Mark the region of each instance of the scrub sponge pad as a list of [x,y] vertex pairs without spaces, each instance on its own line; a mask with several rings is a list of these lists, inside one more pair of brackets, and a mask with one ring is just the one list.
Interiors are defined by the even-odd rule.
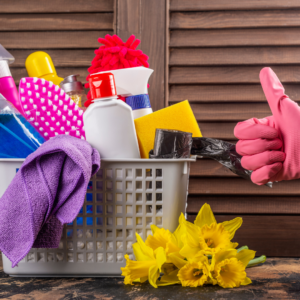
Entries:
[[154,148],[155,134],[156,128],[166,129],[171,130],[178,130],[192,133],[194,137],[202,137],[200,129],[187,99],[184,101],[179,103],[160,110],[142,117],[134,120],[141,154],[141,158],[149,158],[149,152]]

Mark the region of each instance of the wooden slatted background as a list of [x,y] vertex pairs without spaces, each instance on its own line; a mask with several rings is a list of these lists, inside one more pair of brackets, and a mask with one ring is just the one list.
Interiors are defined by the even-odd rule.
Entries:
[[[188,98],[204,136],[236,142],[233,129],[237,122],[253,117],[262,118],[271,114],[259,82],[259,70],[265,66],[271,66],[285,85],[287,94],[296,101],[300,101],[300,1],[296,0],[285,1],[275,0],[211,0],[169,0],[169,25],[168,68],[168,84],[167,103],[172,104]],[[192,165],[189,191],[188,206],[189,219],[193,220],[200,207],[206,202],[211,205],[219,221],[232,219],[237,214],[243,217],[245,225],[237,232],[236,239],[241,245],[246,244],[261,253],[273,256],[300,256],[300,234],[298,230],[300,223],[300,180],[278,183],[271,189],[265,186],[259,187],[236,176],[216,162],[209,160],[202,160]]]
[[98,38],[113,33],[114,7],[114,0],[91,0],[87,1],[81,0],[65,0],[61,1],[57,0],[47,0],[29,1],[15,0],[1,2],[0,19],[0,42],[15,58],[15,63],[11,65],[11,72],[17,84],[22,77],[27,76],[25,65],[25,61],[28,55],[33,52],[39,50],[46,51],[52,58],[59,76],[64,77],[73,74],[79,74],[81,82],[85,82],[85,79],[88,74],[87,70],[94,56],[93,50],[99,47]]

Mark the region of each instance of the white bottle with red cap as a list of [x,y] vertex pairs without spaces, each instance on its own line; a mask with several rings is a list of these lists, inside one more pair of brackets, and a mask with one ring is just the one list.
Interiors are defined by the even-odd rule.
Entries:
[[92,100],[92,104],[87,108],[83,116],[84,126],[87,141],[95,148],[99,151],[101,158],[140,158],[140,154],[138,144],[132,112],[131,108],[126,104],[123,101],[117,100],[116,88],[113,73],[103,73],[90,75],[89,82]]

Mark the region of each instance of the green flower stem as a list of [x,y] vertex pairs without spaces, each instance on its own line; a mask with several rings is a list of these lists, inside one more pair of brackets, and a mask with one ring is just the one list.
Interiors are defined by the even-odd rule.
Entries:
[[250,248],[247,246],[243,246],[239,248],[238,247],[237,252],[239,252],[243,250],[247,250]]
[[265,262],[266,260],[266,256],[264,255],[261,256],[253,259],[248,263],[247,268],[256,266]]

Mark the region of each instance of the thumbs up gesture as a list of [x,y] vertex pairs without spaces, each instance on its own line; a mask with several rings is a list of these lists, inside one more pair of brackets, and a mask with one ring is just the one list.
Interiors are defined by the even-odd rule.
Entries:
[[300,178],[300,107],[285,94],[285,90],[278,78],[271,68],[263,68],[260,73],[260,79],[263,90],[273,115],[262,119],[253,118],[237,124],[234,130],[234,134],[239,140],[236,146],[237,152],[244,157],[241,160],[243,168],[253,171],[250,179],[257,185],[262,185],[268,182],[297,179]]

